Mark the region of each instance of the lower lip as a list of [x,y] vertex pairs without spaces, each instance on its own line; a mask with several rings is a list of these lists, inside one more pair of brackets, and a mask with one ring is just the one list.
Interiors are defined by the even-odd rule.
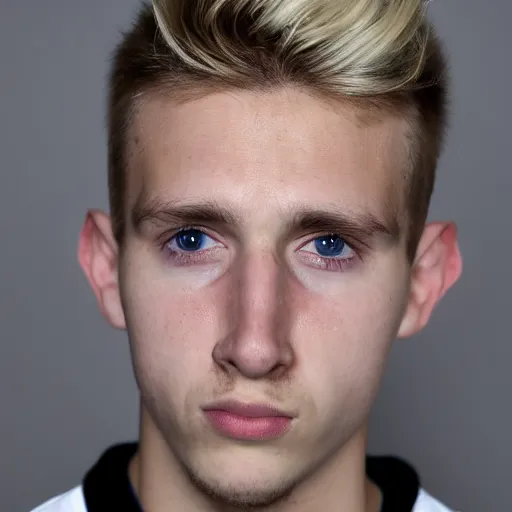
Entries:
[[233,439],[248,440],[266,440],[278,438],[285,434],[289,429],[291,422],[291,418],[280,416],[258,417],[248,417],[239,415],[222,410],[207,410],[205,413],[209,421],[216,430],[222,434]]

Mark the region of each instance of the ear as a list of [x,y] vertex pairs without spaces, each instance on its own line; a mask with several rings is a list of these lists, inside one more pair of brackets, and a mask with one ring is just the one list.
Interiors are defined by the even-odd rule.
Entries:
[[410,292],[406,310],[399,329],[398,338],[404,338],[410,336],[422,330],[427,323],[436,305],[446,292],[460,277],[462,270],[462,261],[458,245],[456,227],[454,223],[437,223],[429,223],[425,228],[417,250],[416,257],[412,267]]
[[113,235],[110,217],[106,213],[92,209],[87,215],[80,235],[78,251],[78,260],[96,296],[102,314],[113,327],[119,329],[125,329],[126,325],[120,295],[118,281],[118,247]]

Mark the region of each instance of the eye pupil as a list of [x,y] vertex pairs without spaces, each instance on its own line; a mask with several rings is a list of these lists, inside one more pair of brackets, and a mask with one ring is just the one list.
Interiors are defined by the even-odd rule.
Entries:
[[194,251],[200,249],[202,244],[203,238],[203,233],[198,230],[194,229],[189,229],[181,232],[176,236],[176,242],[178,246],[181,250],[188,251]]
[[345,242],[339,236],[335,235],[328,235],[317,238],[315,242],[315,246],[319,254],[326,257],[332,257],[339,256],[342,252],[345,246]]

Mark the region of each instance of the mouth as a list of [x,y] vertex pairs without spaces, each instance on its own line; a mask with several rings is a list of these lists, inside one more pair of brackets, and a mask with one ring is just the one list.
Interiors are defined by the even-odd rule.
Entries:
[[233,401],[213,403],[203,408],[206,418],[215,431],[222,435],[231,439],[261,441],[279,438],[286,434],[290,428],[294,415],[266,404],[244,403]]

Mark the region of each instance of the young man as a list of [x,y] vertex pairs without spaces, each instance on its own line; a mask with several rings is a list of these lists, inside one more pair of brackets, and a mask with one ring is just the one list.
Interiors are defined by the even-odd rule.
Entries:
[[212,511],[439,512],[449,510],[424,491],[413,469],[398,459],[365,457],[368,417],[393,339],[407,337],[423,329],[438,301],[459,277],[462,267],[453,223],[425,223],[445,124],[446,68],[421,0],[160,0],[142,10],[134,27],[118,47],[111,75],[109,113],[109,182],[111,215],[90,210],[81,233],[78,258],[109,324],[127,330],[141,400],[140,443],[112,447],[86,475],[81,485],[35,510],[39,511],[208,512]]

